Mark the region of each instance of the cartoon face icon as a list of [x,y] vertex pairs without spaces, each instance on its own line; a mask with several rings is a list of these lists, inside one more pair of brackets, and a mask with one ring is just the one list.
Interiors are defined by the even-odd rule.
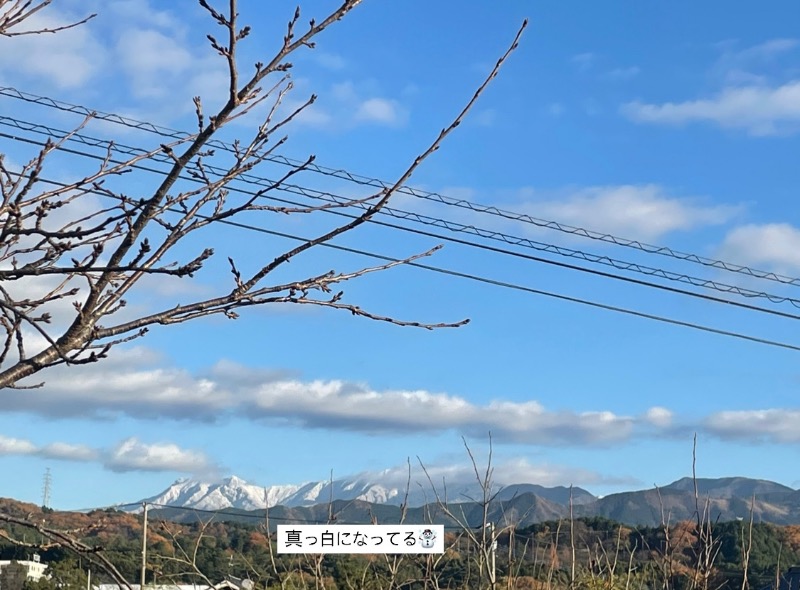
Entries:
[[426,549],[430,549],[434,547],[435,543],[436,535],[431,529],[424,529],[419,536],[421,546]]

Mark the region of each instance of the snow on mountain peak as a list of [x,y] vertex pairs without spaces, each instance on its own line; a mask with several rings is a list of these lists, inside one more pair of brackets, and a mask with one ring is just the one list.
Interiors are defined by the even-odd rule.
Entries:
[[231,487],[239,487],[247,485],[246,481],[234,475],[223,480],[224,484]]
[[152,504],[193,508],[207,510],[218,510],[230,508],[245,510],[256,510],[279,505],[292,507],[313,505],[339,499],[386,503],[399,503],[401,496],[397,489],[369,482],[362,478],[347,480],[307,482],[299,485],[276,485],[264,487],[251,484],[236,476],[232,475],[216,482],[205,482],[188,479],[179,479],[160,494],[142,501]]
[[[406,495],[405,488],[396,486],[396,478],[388,477],[382,481],[380,476],[370,478],[363,474],[351,478],[329,481],[306,482],[296,485],[284,485],[262,486],[251,484],[234,475],[215,482],[203,482],[195,480],[183,479],[177,481],[161,493],[141,501],[133,511],[141,511],[141,502],[161,505],[209,510],[237,509],[244,510],[260,510],[278,505],[289,507],[311,506],[337,500],[351,501],[358,500],[374,503],[399,505],[404,502]],[[480,496],[473,483],[453,487],[453,501],[457,502]],[[420,506],[431,501],[423,489],[408,489],[408,506]],[[527,490],[528,484],[510,486],[520,492]],[[387,471],[386,476],[392,475]]]

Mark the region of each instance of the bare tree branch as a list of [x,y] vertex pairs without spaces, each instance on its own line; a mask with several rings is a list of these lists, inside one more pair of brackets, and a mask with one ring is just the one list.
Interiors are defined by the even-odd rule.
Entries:
[[11,37],[49,33],[56,33],[82,25],[94,18],[97,14],[92,14],[80,20],[67,25],[52,27],[37,28],[24,31],[12,31],[11,29],[17,27],[26,20],[32,17],[41,10],[51,4],[53,0],[39,0],[38,4],[32,0],[0,0],[0,36]]
[[[14,171],[0,155],[0,322],[6,338],[0,338],[0,388],[31,387],[23,380],[51,366],[89,364],[105,358],[112,347],[145,335],[151,326],[175,324],[218,314],[235,320],[243,308],[276,303],[327,307],[376,321],[429,330],[462,326],[469,321],[429,322],[406,320],[375,312],[345,300],[341,284],[431,255],[440,247],[379,266],[323,274],[270,284],[267,280],[289,261],[366,223],[378,213],[463,120],[516,47],[528,21],[524,22],[506,51],[452,122],[410,163],[391,186],[372,195],[341,199],[317,205],[275,206],[263,201],[313,164],[314,155],[254,192],[236,191],[232,183],[263,163],[285,144],[284,128],[314,103],[315,95],[290,110],[285,108],[285,98],[292,89],[290,56],[300,49],[313,48],[316,37],[359,5],[361,0],[346,0],[319,22],[312,20],[301,34],[299,8],[289,20],[282,43],[271,59],[255,64],[255,70],[245,77],[238,62],[237,46],[252,34],[249,26],[240,24],[236,0],[228,0],[225,13],[206,0],[197,3],[225,35],[207,37],[212,50],[225,61],[228,73],[227,101],[214,115],[205,114],[201,97],[193,98],[198,127],[193,136],[128,153],[120,160],[114,143],[93,143],[94,149],[102,148],[96,169],[73,182],[57,182],[43,177],[46,160],[56,151],[70,152],[66,145],[79,138],[91,115],[72,131],[47,141],[28,163]],[[360,206],[359,215],[274,257],[259,261],[248,271],[228,257],[234,285],[227,292],[176,304],[164,302],[159,310],[121,319],[120,314],[144,276],[193,278],[216,253],[208,245],[181,262],[166,258],[190,236],[248,213],[306,214]],[[269,101],[269,108],[247,140],[234,142],[225,166],[209,164],[215,156],[212,141],[223,127]],[[50,4],[50,0],[0,0],[0,31],[7,30]],[[125,174],[146,170],[154,186],[142,196],[129,196],[114,187]]]
[[[35,522],[27,518],[16,517],[5,513],[0,513],[0,522],[13,524],[34,530],[43,537],[52,541],[40,546],[30,544],[25,546],[42,549],[56,546],[63,547],[68,550],[86,557],[100,568],[122,587],[132,590],[129,583],[110,560],[102,554],[103,548],[99,546],[90,546],[77,539],[71,533],[54,529]],[[3,535],[7,539],[11,538],[7,535]]]

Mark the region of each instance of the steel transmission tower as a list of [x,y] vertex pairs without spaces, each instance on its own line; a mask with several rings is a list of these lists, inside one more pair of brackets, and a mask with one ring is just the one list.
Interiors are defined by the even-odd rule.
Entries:
[[45,472],[43,480],[42,495],[42,508],[50,508],[50,503],[52,482],[52,478],[50,468],[48,467]]

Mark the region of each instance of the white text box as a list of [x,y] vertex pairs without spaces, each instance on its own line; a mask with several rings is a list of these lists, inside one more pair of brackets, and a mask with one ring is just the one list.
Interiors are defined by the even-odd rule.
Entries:
[[444,552],[444,525],[412,525],[408,524],[388,525],[318,525],[305,524],[301,525],[277,525],[277,552],[287,554],[318,554],[322,553],[341,554],[353,553],[364,554],[431,554]]

